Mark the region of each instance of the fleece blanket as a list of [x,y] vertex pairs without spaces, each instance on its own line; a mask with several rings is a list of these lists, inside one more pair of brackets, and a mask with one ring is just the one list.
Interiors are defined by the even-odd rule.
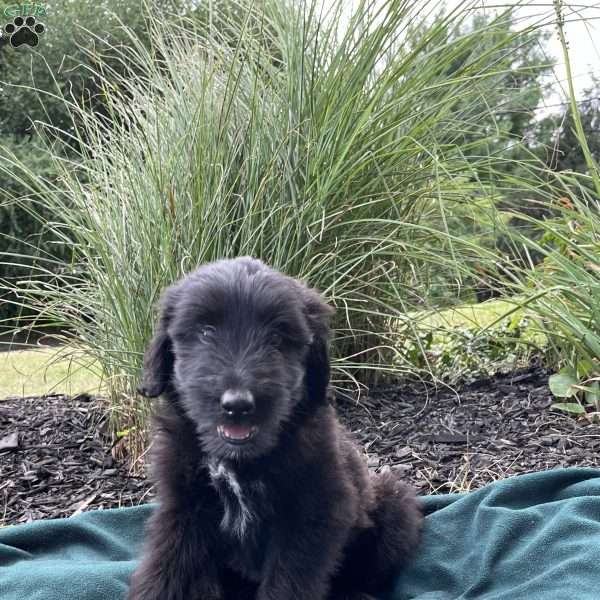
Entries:
[[[559,469],[506,479],[467,494],[425,497],[426,519],[423,541],[417,554],[398,579],[386,600],[468,600],[598,600],[600,596],[600,469]],[[42,521],[0,529],[0,600],[119,600],[125,596],[128,579],[138,560],[145,522],[154,507],[146,504],[140,507],[88,512],[72,518]]]

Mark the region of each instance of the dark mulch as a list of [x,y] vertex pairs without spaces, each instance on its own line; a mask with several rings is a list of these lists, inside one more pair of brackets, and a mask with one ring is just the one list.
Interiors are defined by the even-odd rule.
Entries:
[[[576,420],[548,410],[552,399],[546,384],[548,373],[537,367],[509,376],[499,376],[464,386],[458,391],[415,384],[380,387],[358,400],[338,398],[338,409],[343,420],[363,444],[372,470],[388,465],[397,470],[423,493],[466,491],[514,474],[565,466],[596,466],[600,442],[600,426],[587,419]],[[144,477],[133,475],[128,466],[115,458],[119,454],[108,431],[106,407],[103,399],[82,396],[71,398],[56,395],[39,398],[9,399],[0,402],[0,525],[26,522],[34,519],[70,516],[84,510],[136,505],[151,500],[151,485]]]
[[17,398],[0,401],[0,525],[21,523],[43,518],[70,516],[87,509],[134,505],[143,502],[150,486],[144,478],[130,475],[128,467],[113,458],[115,448],[109,432],[105,400],[84,395],[70,398],[62,395],[53,395],[39,398]]
[[435,389],[430,385],[414,385],[381,387],[362,401],[341,401],[339,410],[348,426],[359,438],[368,453],[370,467],[377,468],[386,465],[398,470],[423,493],[438,493],[468,491],[512,475],[561,467],[582,466],[594,467],[599,465],[600,425],[589,416],[578,420],[549,409],[554,400],[547,386],[549,372],[541,368],[530,368],[508,375],[499,375],[467,385],[456,391],[446,388]]

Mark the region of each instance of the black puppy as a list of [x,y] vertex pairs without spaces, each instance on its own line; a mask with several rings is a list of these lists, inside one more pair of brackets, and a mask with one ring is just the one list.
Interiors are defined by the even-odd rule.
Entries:
[[245,257],[205,265],[164,291],[158,327],[144,358],[144,380],[139,392],[148,397],[164,395],[155,417],[154,466],[160,504],[150,521],[143,559],[132,577],[128,600],[312,600],[365,598],[386,588],[418,540],[422,514],[412,490],[389,474],[369,477],[365,463],[339,423],[328,401],[329,364],[328,351],[329,318],[333,311],[315,291],[251,258]]

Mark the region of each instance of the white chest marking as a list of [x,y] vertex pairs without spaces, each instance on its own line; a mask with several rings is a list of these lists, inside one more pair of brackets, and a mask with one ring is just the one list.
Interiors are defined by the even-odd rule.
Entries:
[[212,482],[220,493],[224,483],[234,497],[234,501],[227,495],[221,494],[224,505],[224,514],[219,527],[224,531],[231,532],[239,538],[242,539],[245,535],[251,522],[254,520],[254,516],[244,496],[243,490],[235,472],[227,467],[224,463],[216,461],[209,461],[209,472]]

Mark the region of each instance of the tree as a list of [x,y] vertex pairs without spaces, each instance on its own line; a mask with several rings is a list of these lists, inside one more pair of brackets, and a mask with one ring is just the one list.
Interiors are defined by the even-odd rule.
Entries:
[[[548,116],[539,123],[538,130],[540,139],[544,141],[545,145],[542,157],[551,169],[558,171],[572,171],[582,173],[586,173],[588,169],[579,143],[576,136],[570,107],[566,106],[562,112]],[[592,74],[592,84],[584,92],[583,97],[578,104],[583,127],[591,153],[596,163],[600,162],[600,78]]]
[[[15,155],[34,165],[39,176],[50,179],[54,176],[50,163],[44,157],[36,122],[47,124],[65,140],[74,128],[72,117],[64,100],[87,105],[98,115],[105,114],[104,97],[95,72],[100,57],[108,59],[108,65],[117,73],[129,68],[119,57],[119,48],[126,48],[130,41],[128,28],[144,43],[150,47],[151,41],[142,4],[125,0],[60,0],[51,4],[46,16],[39,18],[46,26],[38,45],[33,49],[26,45],[14,49],[4,35],[0,47],[0,158]],[[9,172],[8,162],[4,162],[4,169],[0,169],[0,278],[13,278],[25,276],[32,261],[39,253],[47,253],[64,258],[65,248],[58,250],[51,238],[27,212],[13,201],[13,197],[26,196],[28,191]],[[181,9],[178,0],[149,0],[149,10],[167,12]],[[0,298],[0,318],[16,314],[16,308]],[[0,3],[1,14],[7,3]],[[25,255],[16,259],[15,254]]]

